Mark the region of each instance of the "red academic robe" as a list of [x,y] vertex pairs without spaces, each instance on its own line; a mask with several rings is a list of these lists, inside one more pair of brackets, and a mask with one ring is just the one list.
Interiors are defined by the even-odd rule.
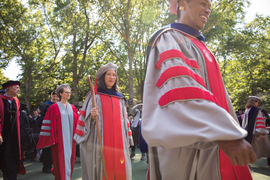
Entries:
[[[4,125],[4,115],[5,113],[3,100],[2,99],[12,100],[14,99],[16,103],[17,108],[16,119],[17,122],[16,122],[18,138],[18,143],[19,150],[18,148],[19,154],[19,160],[17,160],[17,174],[25,174],[26,172],[24,167],[21,161],[21,152],[20,135],[20,122],[19,115],[20,103],[18,99],[19,98],[13,97],[15,98],[10,98],[6,96],[2,95],[0,95],[0,136],[2,136],[2,133]],[[0,165],[1,166],[1,163]],[[1,170],[1,167],[0,168]]]
[[[201,42],[194,38],[189,37],[194,44],[200,49],[204,56],[206,60],[206,64],[209,81],[211,87],[211,91],[215,96],[217,100],[217,102],[216,102],[219,106],[223,108],[229,113],[229,110],[228,105],[226,99],[224,87],[220,70],[218,63],[211,51],[209,50],[203,42]],[[242,166],[237,166],[239,165],[233,166],[231,163],[229,159],[220,148],[219,152],[220,164],[220,168],[221,178],[224,179],[237,179],[242,180],[240,179],[247,180],[252,179],[251,175],[247,166],[248,165]]]
[[[52,157],[53,165],[52,172],[54,175],[56,180],[64,180],[65,178],[65,168],[64,153],[63,140],[62,131],[61,116],[60,111],[57,104],[54,104],[49,107],[48,111],[47,111],[43,121],[42,126],[47,126],[51,127],[51,130],[46,130],[42,129],[40,135],[39,140],[37,144],[37,149],[43,148],[52,146],[51,147],[52,151]],[[75,162],[76,152],[76,143],[73,139],[72,144],[71,166],[71,177],[73,172]],[[74,105],[71,104],[73,112],[73,134],[72,138],[74,136],[77,125],[77,121],[79,117],[78,114],[77,110]]]

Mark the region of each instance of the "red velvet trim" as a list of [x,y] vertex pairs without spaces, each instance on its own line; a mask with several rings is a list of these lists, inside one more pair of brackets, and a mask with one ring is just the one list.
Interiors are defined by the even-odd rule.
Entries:
[[41,132],[51,133],[51,130],[47,130],[41,129]]
[[80,115],[84,116],[85,118],[86,112],[84,110],[80,110]]
[[[200,49],[204,57],[207,69],[209,83],[210,85],[210,89],[213,94],[216,98],[218,102],[218,105],[223,108],[228,112],[229,112],[229,110],[226,98],[224,86],[221,75],[218,63],[211,51],[209,50],[203,42],[199,41],[195,38],[188,36],[191,41]],[[220,167],[221,179],[224,180],[252,180],[252,177],[247,166],[233,166],[230,162],[229,158],[220,150]],[[207,58],[210,57],[210,59]]]
[[202,99],[214,102],[214,103],[218,104],[217,100],[216,100],[215,96],[214,96],[208,92],[196,87],[186,87],[182,88],[176,88],[169,91],[162,95],[159,100],[159,104],[160,106],[164,106],[172,102],[180,100],[185,100],[198,99]]
[[21,85],[19,84],[14,84],[6,86],[5,87],[4,89],[5,89],[12,86]]
[[265,120],[261,117],[257,117],[256,120]]
[[130,130],[128,133],[128,136],[131,136],[132,134],[132,132]]
[[[121,118],[121,112],[119,99],[117,97],[109,96],[104,94],[100,94],[100,99],[102,107],[103,127],[103,142],[105,162],[108,178],[108,180],[113,179],[118,179],[122,180],[126,179],[126,174],[125,155],[123,143],[124,138],[123,140],[122,128],[126,127],[122,127]],[[104,179],[104,175],[103,178],[101,179]]]
[[179,58],[183,59],[188,66],[192,66],[191,67],[199,70],[199,68],[197,62],[195,60],[191,60],[185,57],[183,53],[181,51],[174,49],[169,50],[165,51],[160,54],[159,59],[156,64],[156,68],[159,69],[161,68],[161,64],[168,59],[173,58]]
[[97,93],[97,79],[96,77],[94,89],[96,95]]
[[128,129],[130,127],[130,123],[128,121],[127,123]]
[[159,89],[168,79],[179,76],[188,76],[190,77],[203,86],[206,87],[203,79],[198,75],[194,73],[189,69],[187,67],[181,66],[175,66],[167,69],[162,73],[156,84]]
[[255,130],[256,129],[261,128],[266,129],[266,127],[264,126],[256,126]]
[[76,129],[75,132],[77,134],[80,136],[83,136],[84,133],[82,133],[84,132],[78,129]]
[[78,119],[77,124],[84,127],[85,126],[85,122],[80,120],[79,121]]

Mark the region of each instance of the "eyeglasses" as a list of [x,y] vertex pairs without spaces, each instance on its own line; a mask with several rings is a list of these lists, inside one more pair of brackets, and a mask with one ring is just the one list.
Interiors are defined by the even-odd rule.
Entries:
[[70,94],[71,94],[71,92],[65,92],[63,93]]

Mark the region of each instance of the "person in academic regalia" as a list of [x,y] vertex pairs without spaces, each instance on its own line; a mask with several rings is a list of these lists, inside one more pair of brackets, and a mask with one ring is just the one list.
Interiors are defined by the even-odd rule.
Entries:
[[0,95],[4,95],[6,93],[5,90],[1,90],[0,93]]
[[[43,165],[42,172],[45,173],[49,173],[51,172],[52,164],[52,154],[51,147],[47,147],[42,149],[42,159]],[[47,111],[51,105],[57,103],[59,99],[55,92],[55,91],[51,93],[51,100],[44,103],[41,108],[40,119],[38,119],[37,128],[38,129],[40,129],[45,116]]]
[[25,169],[21,161],[21,157],[20,134],[20,124],[19,113],[20,105],[19,100],[14,96],[17,96],[20,90],[20,81],[8,81],[2,85],[6,92],[4,95],[0,95],[0,169],[2,169],[3,175],[4,180],[17,180],[17,174],[25,174]]
[[22,160],[25,160],[26,158],[26,154],[25,154],[29,144],[30,130],[30,124],[27,106],[26,104],[21,103],[20,108],[20,136],[21,142]]
[[249,99],[246,105],[246,109],[244,114],[243,117],[242,127],[246,130],[248,131],[248,135],[245,139],[251,144],[253,149],[255,152],[258,159],[262,157],[270,157],[270,143],[268,134],[269,134],[268,130],[266,129],[265,122],[262,112],[258,109],[258,107],[259,103],[262,99],[256,96],[249,96]]
[[111,63],[109,63],[99,68],[96,74],[95,93],[97,108],[93,108],[92,103],[92,98],[91,93],[87,94],[84,104],[80,113],[80,117],[74,138],[78,144],[80,142],[80,152],[82,175],[83,180],[104,180],[102,163],[95,118],[98,115],[98,119],[104,152],[105,162],[107,172],[108,180],[131,180],[132,178],[131,162],[129,152],[129,146],[133,144],[132,136],[126,110],[126,106],[123,95],[118,92],[117,79],[117,66]]
[[76,107],[74,105],[67,103],[71,95],[71,89],[68,84],[62,84],[56,88],[55,92],[61,101],[51,105],[47,111],[42,124],[39,140],[37,144],[37,149],[48,147],[51,147],[52,153],[52,159],[53,167],[51,171],[54,176],[56,180],[70,180],[72,176],[75,161],[76,151],[76,144],[73,138],[77,124],[77,121],[79,117]]
[[140,126],[141,116],[142,104],[137,104],[139,105],[135,105],[132,109],[135,114],[134,120],[133,121],[131,125],[132,135],[133,140],[134,144],[134,146],[131,146],[131,154],[130,156],[131,158],[135,156],[135,149],[138,145],[139,148],[139,136]]
[[142,134],[148,145],[149,155],[150,180],[175,180],[196,180],[251,180],[252,177],[248,168],[247,164],[251,163],[256,161],[256,156],[249,143],[243,139],[248,134],[239,124],[227,91],[223,83],[218,63],[213,54],[204,43],[204,38],[200,31],[205,25],[210,15],[212,2],[211,0],[168,0],[171,6],[170,9],[172,13],[177,14],[179,22],[168,25],[156,32],[150,40],[146,55],[146,74],[144,86],[143,101],[143,118]]

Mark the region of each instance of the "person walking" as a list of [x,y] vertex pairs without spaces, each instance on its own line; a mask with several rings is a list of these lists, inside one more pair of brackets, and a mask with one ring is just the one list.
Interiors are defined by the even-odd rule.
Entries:
[[[42,172],[45,173],[51,173],[52,163],[52,152],[51,147],[47,147],[42,149],[42,159],[43,165]],[[40,118],[38,118],[37,129],[42,130],[40,129],[47,111],[51,105],[52,105],[58,102],[59,99],[54,90],[51,94],[51,100],[44,103],[41,108]],[[38,111],[37,112],[38,114]]]
[[52,159],[53,167],[51,171],[54,176],[56,180],[70,180],[72,176],[75,161],[76,151],[76,143],[73,138],[77,124],[77,121],[79,117],[76,107],[68,102],[70,98],[71,94],[71,87],[67,84],[62,84],[56,88],[55,92],[58,97],[60,101],[50,106],[44,118],[41,129],[39,140],[37,144],[37,149],[48,147],[51,147],[52,151]]
[[26,159],[26,152],[28,148],[29,144],[30,131],[30,125],[29,118],[30,120],[28,113],[27,105],[22,103],[20,105],[20,137],[22,156],[21,154],[21,159],[24,160]]
[[247,101],[245,113],[244,112],[242,126],[244,129],[248,131],[248,135],[245,139],[251,144],[254,151],[255,151],[257,158],[258,159],[262,157],[270,157],[270,143],[268,134],[269,134],[268,130],[266,129],[265,122],[262,112],[258,109],[259,102],[263,101],[259,97],[255,96],[249,96],[249,100]]
[[129,152],[129,146],[133,144],[129,121],[127,117],[126,106],[123,95],[118,92],[117,77],[117,65],[109,63],[100,67],[96,74],[96,83],[98,80],[98,86],[95,82],[95,94],[97,107],[93,107],[92,102],[92,97],[90,93],[86,97],[84,104],[80,113],[80,117],[74,138],[78,144],[80,142],[80,152],[82,176],[82,180],[100,180],[104,179],[102,162],[95,119],[98,115],[98,119],[104,152],[105,164],[107,172],[108,180],[131,180],[132,178],[131,162]]
[[212,0],[168,0],[170,4],[170,9],[172,13],[177,14],[178,19],[178,23],[173,23],[157,31],[150,40],[147,50],[146,59],[147,67],[144,88],[143,124],[142,129],[142,134],[148,145],[149,155],[150,179],[153,180],[167,179],[188,180],[202,179],[213,180],[251,180],[252,177],[246,164],[256,162],[256,156],[249,143],[244,140],[247,133],[239,124],[227,91],[223,83],[218,63],[213,54],[204,43],[204,37],[200,31],[206,24],[211,12]]
[[1,85],[5,90],[5,94],[0,96],[0,167],[3,173],[3,180],[17,180],[17,174],[25,174],[25,169],[21,160],[21,155],[20,132],[20,121],[19,116],[20,102],[16,97],[20,90],[20,81],[9,81]]

